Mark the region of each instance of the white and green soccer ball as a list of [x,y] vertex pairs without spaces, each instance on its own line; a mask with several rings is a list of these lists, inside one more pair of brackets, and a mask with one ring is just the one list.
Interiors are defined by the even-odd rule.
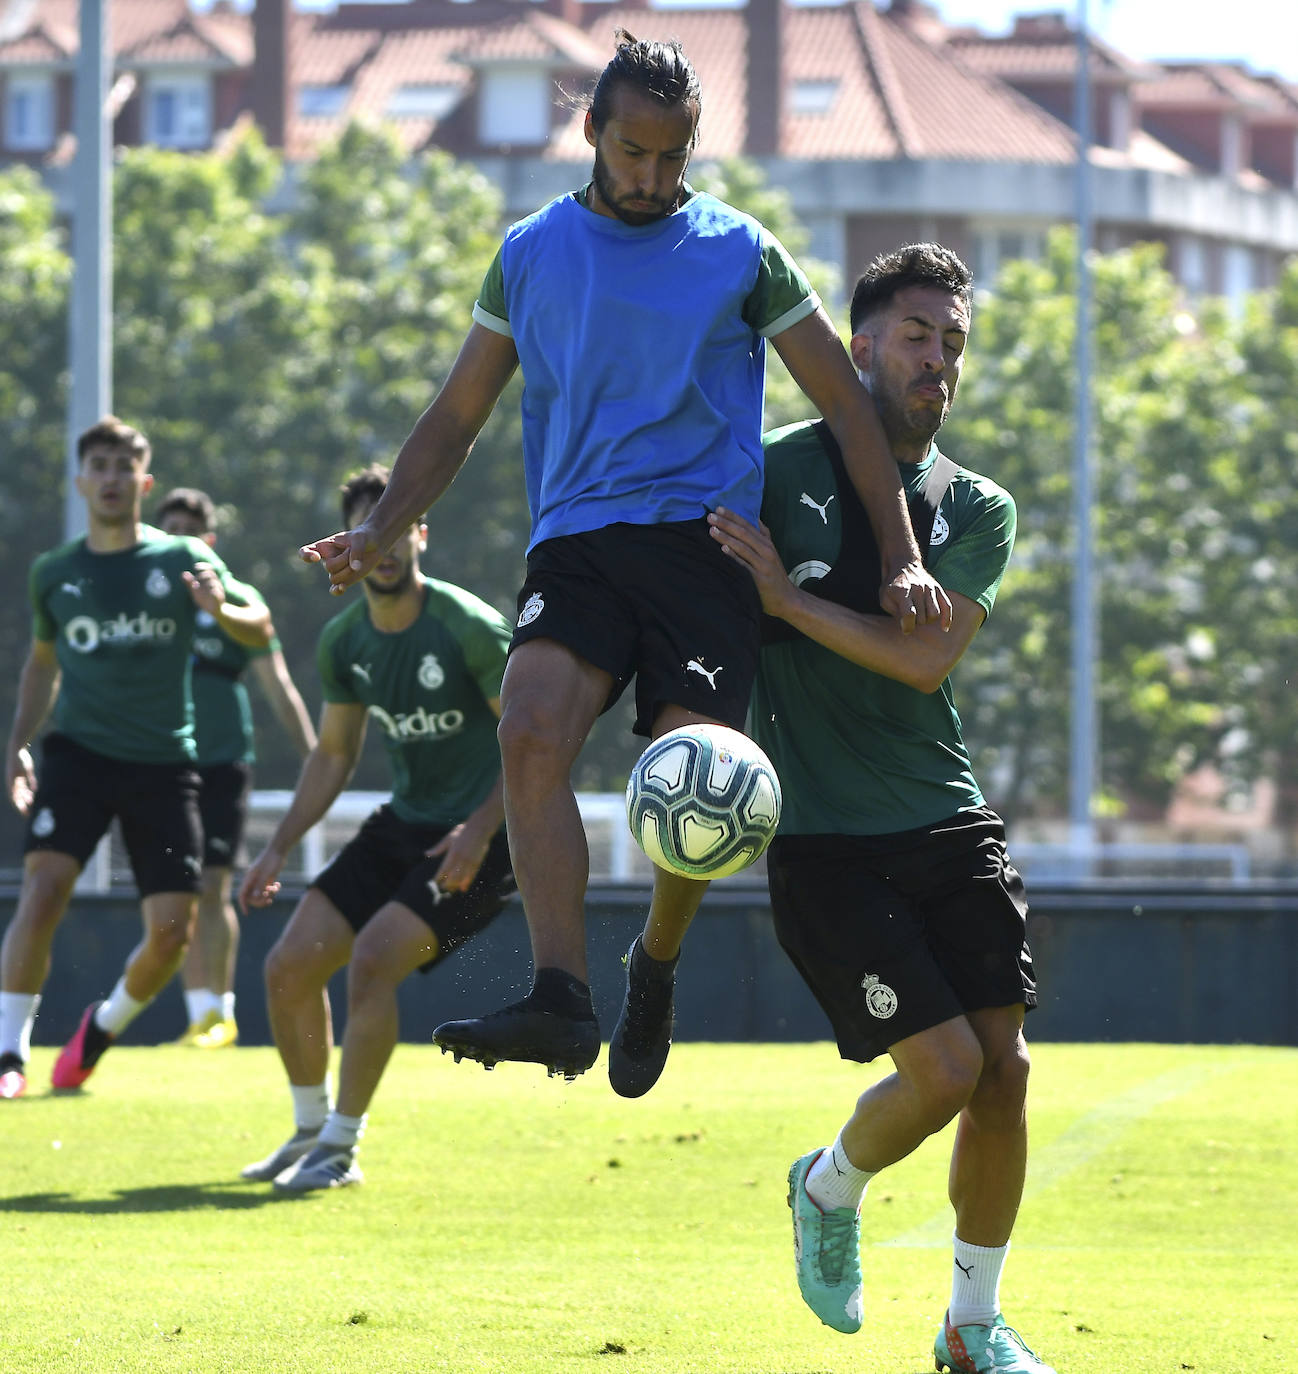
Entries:
[[781,788],[772,763],[755,742],[740,732],[720,725],[689,725],[664,734],[649,745],[632,769],[625,791],[628,827],[645,854],[658,866],[685,877],[708,879],[732,875],[751,865],[766,849],[778,826],[781,812]]

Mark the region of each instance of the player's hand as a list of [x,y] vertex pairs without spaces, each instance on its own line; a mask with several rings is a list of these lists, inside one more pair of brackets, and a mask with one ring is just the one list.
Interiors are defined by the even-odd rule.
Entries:
[[330,579],[329,592],[338,596],[349,586],[361,580],[381,559],[383,551],[367,527],[363,524],[355,529],[336,533],[299,548],[299,556],[307,563],[322,563]]
[[183,571],[182,577],[195,604],[201,609],[216,617],[226,599],[225,590],[215,569],[208,564],[200,564],[192,571]]
[[245,873],[239,887],[238,898],[241,908],[246,912],[251,908],[262,908],[268,906],[279,892],[281,887],[278,876],[284,862],[285,856],[267,846],[254,861]]
[[919,624],[939,623],[943,632],[950,631],[953,611],[950,599],[942,587],[920,563],[914,562],[908,564],[890,580],[882,585],[879,593],[882,610],[897,620],[903,634],[911,634]]
[[712,537],[721,544],[723,552],[745,565],[752,575],[760,596],[763,609],[770,615],[781,616],[795,598],[796,590],[781,561],[766,526],[760,523],[755,527],[745,519],[723,507],[719,507],[707,517]]
[[466,891],[472,886],[488,850],[489,839],[484,843],[464,822],[455,827],[436,844],[425,851],[428,857],[441,857],[442,861],[435,876],[436,883],[442,891]]
[[21,747],[10,755],[7,766],[7,790],[12,803],[19,813],[25,816],[29,813],[36,792],[36,781],[33,761],[30,751],[25,747]]

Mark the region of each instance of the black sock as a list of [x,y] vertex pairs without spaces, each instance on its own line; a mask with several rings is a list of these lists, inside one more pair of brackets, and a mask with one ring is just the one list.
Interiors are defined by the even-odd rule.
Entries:
[[557,967],[545,967],[536,969],[532,990],[527,1000],[535,1009],[581,1020],[594,1019],[594,1015],[589,986],[565,970]]
[[112,1042],[112,1036],[98,1025],[93,1012],[88,1021],[84,1038],[81,1067],[85,1069],[93,1067]]
[[0,1074],[15,1070],[21,1072],[25,1066],[25,1062],[17,1052],[10,1051],[0,1054]]
[[649,954],[643,947],[642,938],[637,938],[632,955],[632,971],[636,977],[661,980],[669,982],[673,980],[676,967],[680,957],[679,953],[669,960],[660,960]]

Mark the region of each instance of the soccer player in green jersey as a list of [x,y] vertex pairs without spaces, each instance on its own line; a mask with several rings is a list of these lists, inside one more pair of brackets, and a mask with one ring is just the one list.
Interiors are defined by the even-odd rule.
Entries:
[[973,776],[948,676],[990,613],[1016,533],[1014,500],[993,481],[951,463],[933,444],[960,384],[971,318],[971,275],[955,255],[934,243],[908,246],[877,259],[858,281],[852,303],[852,356],[874,400],[900,467],[917,538],[954,604],[949,634],[922,625],[908,638],[861,593],[853,561],[872,558],[868,523],[843,475],[832,437],[818,424],[794,425],[766,437],[767,476],[761,529],[725,511],[713,516],[714,536],[753,572],[765,609],[788,633],[763,647],[751,713],[752,732],[774,761],[784,790],[784,814],[767,860],[777,937],[829,1016],[843,1057],[864,1062],[889,1053],[894,1071],[866,1090],[832,1145],[805,1153],[788,1172],[798,1279],[803,1298],[825,1324],[850,1333],[863,1324],[859,1211],[871,1179],[958,1117],[948,1182],[955,1223],[951,1298],[933,1350],[939,1367],[966,1374],[1053,1374],[1000,1315],[1000,1280],[1023,1190],[1027,1151],[1025,1010],[1037,1004],[1022,882],[1007,854],[1004,828]]
[[[242,1177],[294,1192],[360,1183],[356,1156],[370,1103],[398,1038],[397,986],[408,976],[447,957],[497,916],[513,886],[505,831],[497,726],[500,688],[510,637],[508,621],[469,591],[422,575],[418,565],[427,530],[415,522],[363,580],[363,597],[324,626],[316,655],[325,698],[316,745],[304,765],[292,802],[265,849],[243,876],[239,896],[244,906],[264,907],[274,896],[285,857],[308,829],[323,818],[357,766],[368,718],[381,730],[393,775],[393,794],[311,884],[265,963],[267,998],[274,1039],[289,1078],[295,1133],[269,1156],[243,1169]],[[348,1005],[336,1103],[330,1103],[329,1064],[332,1040],[327,980],[345,964],[348,968]],[[365,519],[387,487],[387,471],[373,467],[351,478],[343,487],[343,520]]]
[[[196,929],[181,969],[188,1024],[178,1043],[202,1049],[231,1048],[238,1039],[233,982],[239,938],[238,919],[231,896],[233,864],[242,861],[241,848],[256,753],[251,705],[242,676],[249,669],[282,727],[303,757],[315,746],[315,736],[310,717],[289,672],[264,599],[252,585],[232,583],[231,598],[262,613],[269,637],[266,644],[248,647],[221,630],[206,612],[199,611],[199,634],[195,637],[192,670],[200,812],[204,839],[202,883]],[[193,537],[216,547],[215,508],[207,492],[182,486],[165,494],[155,513],[155,524],[168,534]]]
[[[139,431],[110,415],[79,436],[76,487],[86,504],[88,533],[38,557],[29,576],[34,638],[22,670],[17,705],[6,751],[6,785],[10,800],[27,819],[23,878],[18,903],[0,949],[0,1098],[16,1098],[26,1090],[25,1068],[42,987],[49,971],[52,942],[79,873],[115,817],[119,822],[142,900],[145,935],[107,999],[89,1006],[53,1068],[54,1087],[77,1088],[90,1075],[104,1051],[173,975],[183,958],[196,911],[201,851],[189,662],[201,612],[227,632],[254,645],[265,641],[261,614],[227,600],[229,572],[206,544],[165,534],[141,523],[142,500],[153,484],[148,440]],[[43,738],[39,781],[28,745],[51,710],[53,729]]]
[[[752,583],[712,545],[705,516],[721,503],[757,518],[761,497],[761,415],[768,339],[839,439],[852,480],[877,524],[882,561],[866,577],[904,626],[950,619],[946,595],[924,570],[877,417],[814,290],[782,245],[758,222],[684,181],[698,131],[702,100],[698,76],[678,44],[638,40],[621,30],[616,53],[596,82],[584,127],[595,157],[590,182],[511,226],[485,278],[457,364],[402,446],[387,494],[362,526],[307,544],[302,557],[322,563],[336,592],[364,574],[402,531],[445,491],[516,368],[523,372],[523,462],[533,528],[502,700],[500,733],[510,840],[532,944],[534,982],[525,998],[486,1016],[445,1024],[433,1038],[458,1058],[537,1061],[568,1077],[591,1067],[602,1044],[587,981],[584,905],[589,856],[570,771],[596,720],[635,681],[636,733],[653,738],[689,722],[743,725],[758,654],[760,613]],[[698,908],[707,884],[657,870],[652,901],[674,920],[685,920]]]

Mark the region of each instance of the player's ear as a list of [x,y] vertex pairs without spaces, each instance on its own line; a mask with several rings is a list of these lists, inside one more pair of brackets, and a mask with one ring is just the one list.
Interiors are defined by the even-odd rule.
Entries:
[[217,537],[215,531],[207,531],[199,536],[210,548],[214,548]]
[[873,339],[869,334],[858,333],[853,335],[850,341],[850,351],[853,362],[859,372],[868,372],[871,360]]
[[420,522],[417,527],[418,531],[418,545],[420,553],[426,551],[428,543],[428,528],[426,523]]
[[586,112],[583,123],[583,130],[585,139],[590,146],[595,147],[597,143],[597,136],[591,112],[588,108]]
[[143,474],[142,495],[146,495],[152,490],[155,480],[153,472],[146,472]]

